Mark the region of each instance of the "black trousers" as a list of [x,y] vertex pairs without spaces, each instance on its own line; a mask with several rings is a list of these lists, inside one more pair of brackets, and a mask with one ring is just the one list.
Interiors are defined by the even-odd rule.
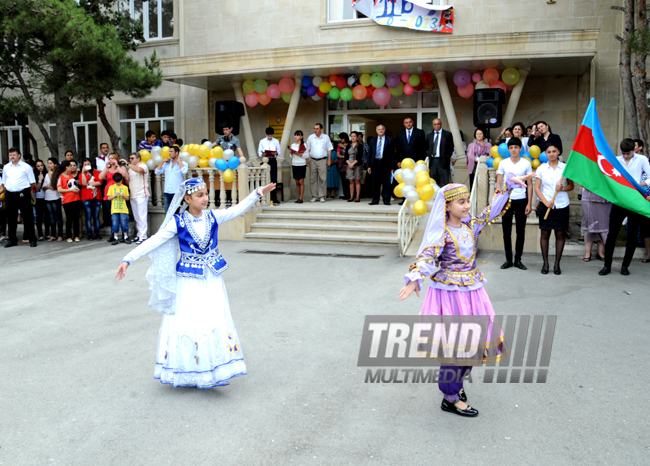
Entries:
[[[63,206],[66,216],[66,235],[68,239],[79,238],[80,236],[80,225],[79,218],[80,212],[82,205],[82,201],[72,201],[74,202],[64,203]],[[74,230],[74,237],[72,234]]]
[[36,215],[36,226],[38,234],[38,237],[43,237],[43,223],[45,226],[45,236],[50,236],[50,225],[49,212],[47,211],[46,204],[44,198],[37,198],[35,203]]
[[382,164],[383,160],[375,160],[371,168],[372,176],[372,181],[373,195],[372,202],[379,202],[380,192],[384,203],[389,203],[391,198],[391,181],[390,183],[391,170],[389,166]]
[[[278,178],[277,173],[277,158],[269,158],[268,163],[270,167],[270,173],[271,183],[277,183]],[[273,190],[270,194],[271,199],[274,203],[278,203],[277,196],[277,190]]]
[[516,223],[516,233],[515,254],[514,258],[515,262],[521,260],[523,252],[525,237],[526,217],[525,212],[528,201],[527,199],[519,199],[517,200],[512,200],[510,208],[502,215],[502,224],[504,247],[506,259],[511,261],[513,260],[511,235],[512,229],[512,220],[514,215]]
[[432,157],[430,160],[430,177],[434,179],[438,185],[441,188],[447,185],[450,181],[451,173],[450,168],[445,168],[441,157]]
[[609,219],[609,229],[607,239],[605,246],[605,252],[604,265],[611,268],[616,241],[623,222],[626,216],[628,220],[627,227],[628,232],[625,253],[622,265],[628,267],[632,260],[637,244],[637,233],[643,217],[637,213],[613,204]]
[[31,189],[27,188],[18,192],[11,192],[7,191],[5,195],[5,201],[7,205],[6,211],[8,226],[8,237],[10,242],[17,242],[17,223],[18,212],[20,211],[22,216],[24,228],[24,237],[31,242],[35,242],[36,238],[34,228],[34,222],[33,211],[31,201]]

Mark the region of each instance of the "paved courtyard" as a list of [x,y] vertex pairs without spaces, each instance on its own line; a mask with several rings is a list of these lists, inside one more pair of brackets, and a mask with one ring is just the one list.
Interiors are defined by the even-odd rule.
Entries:
[[[614,263],[614,273],[604,278],[596,274],[603,263],[569,256],[562,262],[563,275],[540,275],[541,256],[523,256],[529,271],[501,270],[502,254],[480,253],[479,266],[488,279],[487,290],[498,314],[556,314],[558,318],[547,384],[482,384],[483,368],[473,371],[474,382],[467,387],[470,404],[481,411],[477,419],[465,419],[440,411],[441,394],[434,384],[364,384],[365,368],[355,367],[365,314],[418,314],[422,300],[414,295],[403,303],[396,298],[411,259],[399,258],[395,249],[354,246],[223,242],[220,248],[231,268],[224,274],[233,315],[242,344],[249,375],[234,380],[230,386],[208,390],[176,389],[153,380],[154,358],[161,316],[147,306],[149,295],[144,275],[151,261],[147,257],[132,265],[122,283],[114,280],[115,269],[130,246],[85,242],[80,244],[54,243],[0,250],[0,465],[93,465],[240,464],[247,465],[324,464],[533,464],[646,464],[650,448],[645,396],[650,378],[643,365],[648,345],[648,289],[650,266],[635,259],[626,278],[618,273],[620,259]],[[380,258],[355,258],[246,254],[245,250],[376,255]]]

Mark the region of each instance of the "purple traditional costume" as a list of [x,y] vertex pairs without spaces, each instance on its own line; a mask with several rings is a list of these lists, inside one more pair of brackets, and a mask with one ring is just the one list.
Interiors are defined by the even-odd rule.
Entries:
[[[406,284],[416,280],[420,289],[425,278],[430,276],[431,280],[419,315],[481,315],[494,316],[495,312],[484,287],[486,281],[483,273],[478,270],[476,263],[477,240],[483,228],[501,216],[509,207],[509,192],[496,192],[491,205],[487,206],[479,216],[463,218],[460,228],[447,224],[446,202],[469,195],[467,187],[461,184],[450,184],[441,189],[433,206],[422,243],[417,254],[415,262],[405,276]],[[442,376],[445,371],[453,371],[455,375],[451,383],[440,382],[439,387],[444,394],[447,401],[456,403],[459,399],[459,392],[463,388],[462,377],[471,370],[471,366],[442,366],[440,374],[441,380],[450,380]],[[495,350],[491,351],[490,359],[498,361],[505,350],[502,333]],[[507,185],[509,190],[517,185],[509,181],[513,176],[507,175]],[[488,336],[492,331],[492,319],[489,320]],[[486,344],[486,353],[490,349],[489,340]],[[484,354],[483,362],[487,362],[488,354]],[[439,265],[441,270],[435,271]]]

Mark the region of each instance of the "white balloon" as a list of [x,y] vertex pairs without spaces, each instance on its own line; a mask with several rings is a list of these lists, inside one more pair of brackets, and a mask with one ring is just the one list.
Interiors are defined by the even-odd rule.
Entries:
[[401,168],[396,170],[395,169],[393,176],[394,174],[394,178],[395,178],[400,174],[402,173],[402,169]]
[[321,97],[316,94],[312,95],[314,96],[311,96],[314,101],[320,101],[321,99]]
[[426,201],[427,207],[427,212],[431,212],[434,202],[432,197],[430,200]]
[[402,196],[406,198],[406,194],[411,191],[416,191],[416,189],[415,187],[410,185],[407,185],[402,188]]
[[209,163],[209,167],[214,168],[216,168],[215,164],[218,159],[213,157],[214,158],[210,158],[208,162]]
[[198,166],[199,158],[198,156],[190,156],[188,163],[190,169],[194,169]]
[[154,170],[156,167],[156,165],[153,159],[149,159],[146,163],[146,167],[147,166],[149,170]]
[[404,169],[401,174],[402,181],[407,184],[412,186],[416,186],[417,177],[413,170],[409,169]]
[[223,152],[223,159],[227,161],[233,156],[234,156],[234,151],[230,149],[228,149]]
[[417,164],[413,170],[414,173],[417,173],[421,171],[428,171],[428,167],[424,164]]
[[162,148],[158,146],[156,146],[152,148],[151,152],[152,156],[161,154]]
[[475,84],[475,89],[486,89],[490,87],[486,82],[482,80]]
[[206,146],[211,149],[212,149],[213,145],[210,141],[207,141],[202,144]]
[[184,152],[180,152],[180,157],[183,158],[183,156],[188,157],[192,156],[191,155],[189,152],[185,151]]
[[405,197],[409,202],[414,203],[419,200],[420,200],[420,196],[418,192],[414,190],[413,191],[409,191],[405,196]]
[[318,88],[323,81],[323,80],[321,77],[317,76],[312,79],[312,84]]
[[154,162],[157,167],[160,163],[161,163],[163,159],[161,155],[159,154],[157,154],[153,156],[152,159]]
[[411,215],[415,215],[413,211],[413,205],[411,203],[407,203],[407,210]]

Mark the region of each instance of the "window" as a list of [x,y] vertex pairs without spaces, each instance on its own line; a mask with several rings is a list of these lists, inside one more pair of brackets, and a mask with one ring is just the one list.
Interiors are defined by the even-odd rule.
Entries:
[[146,131],[153,130],[158,138],[162,130],[174,131],[174,102],[170,101],[153,103],[149,102],[140,104],[124,105],[119,107],[120,115],[120,132],[122,148],[122,153],[127,154],[136,151],[139,143],[145,139]]
[[364,15],[352,8],[352,0],[328,0],[328,22],[352,20],[366,18]]
[[[8,153],[8,149],[12,147],[19,147],[21,154],[30,153],[30,146],[28,120],[25,115],[18,115],[15,119],[11,119],[4,121],[0,121],[0,160],[3,164],[9,162]],[[23,130],[24,127],[26,131]]]
[[[73,128],[77,149],[77,157],[79,161],[85,158],[95,158],[98,154],[98,145],[97,109],[94,105],[87,107],[77,107],[72,109],[73,117]],[[58,137],[56,123],[49,123],[50,138],[55,146],[58,144]],[[63,154],[59,154],[61,159]]]
[[169,38],[173,37],[174,20],[173,15],[173,0],[120,0],[119,7],[121,11],[128,11],[131,17],[137,21],[142,22],[144,31],[144,36],[146,40]]

